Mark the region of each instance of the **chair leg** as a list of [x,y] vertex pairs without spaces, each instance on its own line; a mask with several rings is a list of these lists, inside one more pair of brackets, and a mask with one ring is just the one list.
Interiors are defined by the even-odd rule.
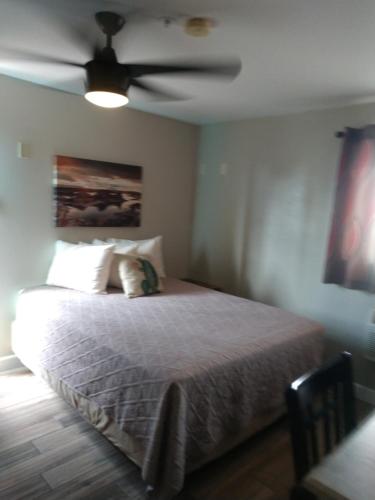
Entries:
[[290,500],[317,500],[317,497],[312,493],[308,491],[300,485],[297,485],[292,488],[290,495]]

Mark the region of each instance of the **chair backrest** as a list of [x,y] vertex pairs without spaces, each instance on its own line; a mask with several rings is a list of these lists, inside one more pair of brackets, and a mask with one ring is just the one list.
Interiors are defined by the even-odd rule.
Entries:
[[318,369],[308,373],[298,379],[289,386],[286,393],[286,399],[288,410],[296,480],[299,482],[313,466],[317,464],[323,456],[331,451],[356,425],[356,417],[351,360],[351,353],[343,352],[335,359]]

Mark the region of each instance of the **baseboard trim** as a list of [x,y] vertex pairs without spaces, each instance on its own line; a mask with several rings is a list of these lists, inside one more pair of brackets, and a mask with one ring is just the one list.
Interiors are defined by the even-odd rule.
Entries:
[[375,390],[363,385],[359,384],[354,384],[355,388],[356,397],[360,400],[368,403],[375,406]]
[[18,358],[14,355],[10,355],[6,356],[0,357],[0,373],[4,372],[13,371],[17,370],[24,369],[24,367]]

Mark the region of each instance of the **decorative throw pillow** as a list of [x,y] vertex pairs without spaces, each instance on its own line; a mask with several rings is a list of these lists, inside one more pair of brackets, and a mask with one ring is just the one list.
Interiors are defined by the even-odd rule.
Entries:
[[[160,278],[164,278],[166,277],[163,259],[162,246],[162,236],[157,236],[151,239],[139,240],[113,239],[108,239],[107,242],[117,245],[115,252],[118,253],[124,249],[129,250],[131,246],[131,253],[134,255],[138,255],[143,256],[151,260]],[[129,251],[125,252],[129,254]]]
[[103,245],[77,244],[72,244],[60,240],[56,242],[55,253],[47,278],[46,284],[56,286],[74,289],[90,293],[104,293],[107,287],[111,263],[113,256],[114,245],[107,244]]
[[122,255],[119,259],[119,272],[124,292],[128,298],[133,298],[141,296],[148,295],[162,291],[162,285],[159,277],[153,265],[146,257],[135,255]]

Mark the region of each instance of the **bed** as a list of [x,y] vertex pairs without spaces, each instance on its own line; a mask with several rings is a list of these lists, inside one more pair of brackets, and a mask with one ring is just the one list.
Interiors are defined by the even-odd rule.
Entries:
[[165,293],[128,300],[124,294],[114,290],[105,295],[93,295],[62,288],[43,286],[26,289],[20,294],[12,335],[13,350],[23,363],[35,373],[45,378],[54,389],[141,468],[144,481],[159,499],[170,499],[181,490],[186,475],[222,454],[279,417],[284,411],[284,394],[287,384],[321,362],[323,328],[316,323],[280,309],[211,290],[171,278],[166,280]]

